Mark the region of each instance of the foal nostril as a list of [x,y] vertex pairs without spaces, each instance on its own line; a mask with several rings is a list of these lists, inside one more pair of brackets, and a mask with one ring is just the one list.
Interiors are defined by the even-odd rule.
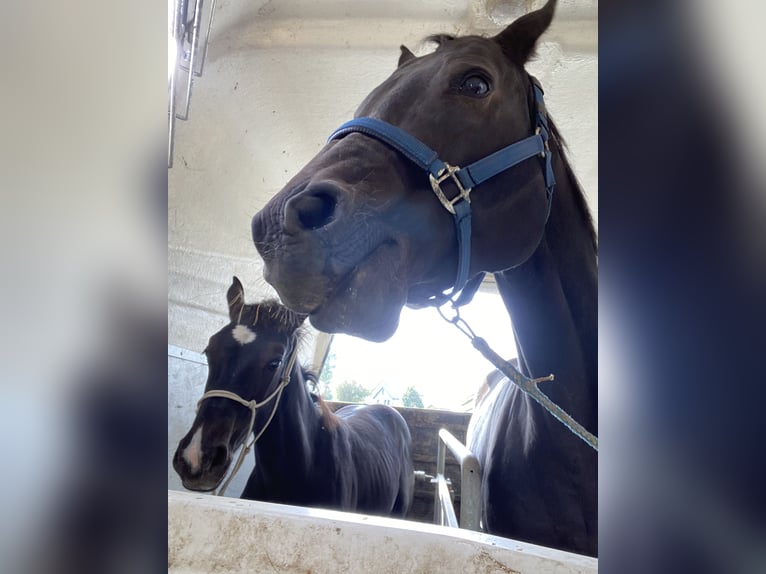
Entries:
[[228,456],[228,449],[224,446],[217,446],[214,450],[210,459],[210,468],[213,469],[226,465]]
[[288,211],[287,216],[288,221],[293,221],[296,225],[305,230],[315,230],[326,226],[334,220],[337,204],[337,194],[331,188],[308,188],[298,196],[289,201],[286,207]]
[[181,453],[180,446],[176,451],[173,458],[172,463],[173,467],[177,474],[182,477],[190,475],[191,471],[189,463],[185,460]]

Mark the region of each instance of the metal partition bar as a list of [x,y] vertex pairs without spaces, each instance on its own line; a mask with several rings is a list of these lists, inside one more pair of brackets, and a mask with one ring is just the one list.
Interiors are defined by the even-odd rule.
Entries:
[[187,77],[185,98],[183,112],[177,116],[182,120],[187,120],[189,116],[189,109],[194,75],[195,63],[198,45],[198,38],[202,8],[202,0],[195,0],[190,43],[188,71]]
[[[169,0],[169,5],[173,4],[172,18],[172,26],[169,32],[172,40],[176,47],[176,59],[169,74],[168,89],[168,169],[173,166],[175,127],[175,120],[188,120],[194,78],[202,75],[208,48],[209,39],[216,7],[216,0],[210,3],[209,16],[204,38],[204,46],[200,42],[200,37],[203,31],[202,26],[203,0]],[[182,103],[176,102],[177,90],[181,82],[177,76],[180,70],[186,72],[185,89]],[[192,19],[188,21],[190,9],[193,5]]]
[[[177,65],[174,61],[174,69],[170,74],[168,84],[168,168],[173,167],[174,138],[175,132],[176,108],[176,92],[177,82],[176,71]],[[182,36],[183,21],[186,10],[186,0],[176,0],[173,7],[172,28],[172,38],[176,47],[176,58],[179,58],[182,52],[183,45]]]
[[439,432],[436,477],[434,481],[437,486],[435,496],[435,523],[450,526],[457,526],[452,498],[449,492],[448,482],[445,476],[446,452],[447,447],[460,464],[461,470],[461,513],[460,528],[480,531],[481,501],[481,468],[475,455],[463,444],[447,430],[443,428]]
[[437,500],[435,506],[435,512],[438,516],[438,524],[459,529],[458,521],[456,516],[452,499],[447,482],[442,475],[438,475],[437,480]]

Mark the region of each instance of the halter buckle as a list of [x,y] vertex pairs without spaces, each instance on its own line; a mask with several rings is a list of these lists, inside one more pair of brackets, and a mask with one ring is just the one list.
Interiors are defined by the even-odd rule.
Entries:
[[[451,214],[455,215],[455,210],[454,205],[460,201],[464,200],[470,203],[470,196],[471,188],[465,189],[462,185],[459,179],[455,174],[460,171],[460,167],[450,165],[445,162],[445,167],[439,171],[436,177],[431,173],[429,173],[429,179],[434,192],[441,203]],[[455,184],[459,192],[457,196],[452,199],[448,199],[439,185],[450,177]]]
[[549,152],[550,154],[549,139],[542,136],[542,128],[538,125],[535,130],[535,135],[540,135],[543,140],[543,150],[540,154],[540,157],[544,159]]

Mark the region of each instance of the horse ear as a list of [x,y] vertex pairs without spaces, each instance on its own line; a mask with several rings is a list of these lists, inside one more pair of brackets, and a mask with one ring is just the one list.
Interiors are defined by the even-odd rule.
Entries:
[[398,67],[402,65],[411,59],[416,58],[415,54],[410,51],[406,46],[402,45],[400,46],[401,54],[397,65]]
[[227,292],[227,299],[229,310],[229,316],[232,321],[237,321],[240,316],[241,311],[244,305],[244,289],[239,279],[234,275],[233,281]]
[[557,0],[550,0],[540,9],[529,13],[516,20],[494,38],[508,58],[519,65],[524,65],[532,55],[539,37],[546,31],[552,20]]

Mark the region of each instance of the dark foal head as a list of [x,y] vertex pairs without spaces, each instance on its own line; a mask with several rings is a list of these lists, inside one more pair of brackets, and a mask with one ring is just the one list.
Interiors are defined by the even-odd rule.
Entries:
[[[264,277],[276,288],[285,304],[297,311],[308,313],[312,324],[323,331],[348,333],[373,340],[385,340],[395,332],[403,304],[422,305],[428,297],[449,288],[456,278],[457,240],[453,219],[436,198],[426,175],[399,153],[378,140],[357,132],[328,143],[252,220],[254,242],[265,263]],[[419,139],[452,165],[465,166],[533,133],[533,88],[524,66],[552,18],[555,2],[551,0],[544,8],[520,18],[494,38],[434,36],[439,47],[432,53],[418,58],[403,46],[397,69],[362,102],[355,115],[382,119]],[[542,164],[533,157],[477,186],[471,196],[473,230],[470,273],[501,270],[523,263],[539,245],[548,213]]]
[[[223,390],[234,393],[246,401],[262,401],[277,388],[290,356],[298,343],[299,329],[306,317],[288,310],[275,301],[266,301],[253,305],[244,304],[244,289],[235,276],[227,294],[231,322],[211,337],[205,352],[208,362],[208,379],[204,391]],[[192,427],[180,442],[173,459],[174,468],[181,478],[184,487],[191,490],[208,491],[216,488],[226,473],[233,454],[246,439],[251,416],[251,409],[228,398],[210,397],[201,401]],[[268,413],[275,407],[276,398],[258,410]],[[263,420],[259,413],[258,422]]]

